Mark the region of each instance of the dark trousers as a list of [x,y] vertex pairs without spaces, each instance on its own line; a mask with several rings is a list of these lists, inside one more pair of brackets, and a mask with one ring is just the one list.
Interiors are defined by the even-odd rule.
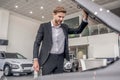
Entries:
[[59,73],[63,73],[63,68],[64,58],[63,54],[51,54],[51,52],[47,60],[43,66],[42,67],[42,75],[54,74]]

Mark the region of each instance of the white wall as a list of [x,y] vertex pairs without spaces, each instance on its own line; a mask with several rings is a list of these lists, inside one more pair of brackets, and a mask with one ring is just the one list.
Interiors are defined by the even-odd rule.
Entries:
[[114,33],[107,33],[109,34],[94,35],[95,36],[82,37],[69,39],[69,46],[79,46],[82,45],[80,46],[84,45],[88,45],[88,58],[108,58],[120,56],[119,53],[118,38],[118,34]]
[[30,18],[28,18],[18,14],[15,14],[11,13],[10,16],[9,21],[8,36],[9,43],[7,47],[7,52],[17,52],[21,54],[30,59],[32,59],[33,53],[33,45],[36,35],[38,29],[41,22],[36,20],[34,20]]
[[[9,11],[5,10],[0,8],[0,39],[6,39],[7,41],[8,37],[7,34],[8,36],[8,34],[7,30],[8,32],[8,27],[9,15]],[[0,45],[0,51],[6,51],[6,45]]]
[[0,45],[0,51],[15,52],[17,52],[21,54],[30,59],[32,59],[33,53],[33,45],[36,35],[38,29],[41,22],[30,18],[28,17],[23,16],[19,14],[12,12],[9,11],[4,9],[0,8],[0,39],[8,39],[8,41],[9,41],[7,46]]
[[88,37],[80,37],[76,38],[70,38],[69,41],[69,46],[75,46],[84,45],[88,45]]
[[88,53],[89,55],[88,56],[92,58],[102,58],[111,57],[109,58],[114,57],[115,57],[119,56],[119,52],[118,39],[118,34],[114,33],[110,33],[108,34],[104,34],[92,36],[89,36],[88,38],[89,42],[88,40],[89,45],[88,49],[89,49]]

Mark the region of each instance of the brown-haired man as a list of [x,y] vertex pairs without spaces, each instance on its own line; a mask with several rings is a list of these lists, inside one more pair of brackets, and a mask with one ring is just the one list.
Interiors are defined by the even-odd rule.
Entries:
[[[68,34],[77,34],[82,32],[85,27],[88,23],[86,21],[88,17],[88,15],[83,10],[83,20],[81,24],[78,28],[74,29],[68,27],[66,24],[62,23],[64,18],[66,14],[66,9],[65,11],[64,7],[59,6],[55,8],[53,12],[53,18],[50,22],[41,24],[38,31],[35,42],[34,41],[33,57],[34,61],[33,62],[33,66],[35,71],[39,71],[40,67],[42,67],[42,74],[45,75],[50,74],[61,73],[63,72],[63,68],[64,58],[66,58],[69,62],[69,58],[68,43]],[[39,48],[41,45],[41,49],[39,53]],[[42,45],[41,43],[42,41]]]

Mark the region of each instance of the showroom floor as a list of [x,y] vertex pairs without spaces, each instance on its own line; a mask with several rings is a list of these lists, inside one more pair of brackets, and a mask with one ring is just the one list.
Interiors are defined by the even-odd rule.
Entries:
[[33,80],[33,75],[23,75],[21,76],[11,76],[7,77],[6,76],[7,80]]

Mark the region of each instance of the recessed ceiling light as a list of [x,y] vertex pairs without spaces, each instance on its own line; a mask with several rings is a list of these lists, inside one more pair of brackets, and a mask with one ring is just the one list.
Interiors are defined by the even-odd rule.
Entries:
[[41,6],[40,9],[43,9],[43,6]]
[[111,10],[107,10],[108,14],[110,11]]
[[43,15],[42,18],[45,18]]
[[18,8],[18,5],[15,5],[15,8]]
[[97,15],[99,13],[96,12],[93,14]]
[[63,0],[58,0],[60,2]]
[[96,0],[91,0],[94,2]]
[[28,13],[32,14],[34,12],[31,11]]
[[98,10],[103,11],[103,9],[101,8]]

